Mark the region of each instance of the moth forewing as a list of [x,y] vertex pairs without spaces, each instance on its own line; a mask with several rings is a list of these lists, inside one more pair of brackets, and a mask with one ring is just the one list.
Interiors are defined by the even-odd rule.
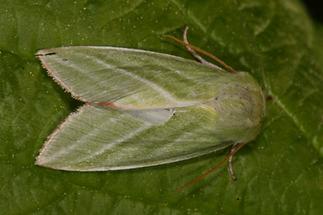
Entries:
[[173,110],[129,110],[123,111],[110,108],[105,108],[88,105],[83,105],[76,113],[72,114],[48,140],[37,160],[37,164],[43,166],[58,169],[76,171],[99,171],[127,169],[158,165],[184,160],[222,149],[232,144],[232,142],[227,142],[216,138],[212,129],[214,120],[218,118],[217,114],[211,108],[204,106],[177,108],[175,117]]
[[42,50],[37,53],[38,57],[51,76],[65,89],[71,93],[74,98],[87,102],[112,102],[121,108],[145,109],[186,106],[193,105],[212,98],[216,89],[216,85],[218,77],[227,75],[224,71],[215,69],[205,65],[200,64],[194,61],[170,55],[141,50],[111,47],[64,47]]

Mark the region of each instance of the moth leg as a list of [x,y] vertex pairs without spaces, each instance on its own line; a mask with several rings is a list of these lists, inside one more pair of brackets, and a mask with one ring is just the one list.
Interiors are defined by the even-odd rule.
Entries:
[[233,167],[233,155],[235,154],[234,151],[234,147],[232,147],[229,154],[228,161],[228,172],[231,179],[233,181],[237,180],[237,179],[234,172]]
[[191,53],[193,57],[201,63],[217,69],[223,70],[223,69],[216,65],[209,62],[199,55],[196,51],[192,49],[190,45],[191,45],[188,40],[187,36],[189,27],[187,26],[186,26],[183,33],[183,40],[185,44],[185,49],[186,47],[187,51]]
[[234,172],[233,165],[233,156],[247,143],[236,143],[238,144],[234,144],[230,150],[228,156],[228,171],[229,175],[232,180],[233,181],[237,180],[237,179]]
[[206,171],[202,174],[178,188],[177,189],[178,192],[182,191],[185,188],[192,185],[197,183],[202,180],[206,177],[211,173],[217,170],[228,162],[228,171],[231,179],[234,181],[236,180],[236,177],[234,173],[232,164],[233,158],[233,156],[247,143],[238,143],[233,145],[229,152],[224,159],[211,168]]

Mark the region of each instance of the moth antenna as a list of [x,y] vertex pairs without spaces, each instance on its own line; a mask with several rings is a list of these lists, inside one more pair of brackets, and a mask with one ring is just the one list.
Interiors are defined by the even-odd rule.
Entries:
[[229,72],[234,73],[236,73],[236,69],[235,71],[231,66],[228,65],[223,61],[214,55],[191,44],[185,42],[171,35],[164,35],[164,37],[172,40],[186,47],[186,48],[188,47],[193,50],[197,53],[201,54],[210,58],[220,64],[223,68]]
[[186,46],[187,51],[189,51],[193,57],[201,63],[217,69],[221,69],[221,70],[223,69],[214,64],[209,62],[202,57],[194,50],[189,46],[187,46],[191,44],[190,43],[188,40],[188,36],[187,38],[189,28],[190,27],[186,26],[183,33],[183,40],[185,44],[186,42],[185,48]]
[[177,192],[181,192],[186,188],[191,186],[199,182],[205,178],[210,174],[214,172],[223,166],[227,163],[228,163],[229,176],[234,182],[236,179],[233,169],[232,165],[232,161],[233,157],[246,143],[239,143],[234,145],[233,145],[229,152],[225,157],[223,160],[216,164],[214,166],[192,180],[186,183],[182,186],[177,188],[176,190]]

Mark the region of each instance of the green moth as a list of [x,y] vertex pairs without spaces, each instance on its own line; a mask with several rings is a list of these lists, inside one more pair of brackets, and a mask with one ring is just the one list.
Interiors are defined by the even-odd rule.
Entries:
[[184,160],[208,154],[231,146],[230,163],[233,155],[242,145],[254,139],[260,131],[261,125],[265,110],[264,96],[260,87],[251,75],[245,72],[228,72],[206,61],[196,53],[200,51],[188,43],[186,35],[186,28],[183,42],[187,49],[197,58],[199,62],[171,55],[142,50],[113,47],[83,46],[65,47],[40,50],[37,54],[43,65],[54,80],[75,98],[86,103],[75,112],[70,115],[48,138],[36,160],[37,165],[56,169],[72,171],[100,171],[130,169],[165,164]]

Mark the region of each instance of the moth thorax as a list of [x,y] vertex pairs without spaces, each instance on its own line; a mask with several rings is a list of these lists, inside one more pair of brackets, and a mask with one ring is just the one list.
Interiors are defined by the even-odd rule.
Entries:
[[218,114],[219,120],[217,129],[221,131],[224,135],[225,134],[231,133],[227,136],[236,136],[239,141],[245,142],[254,139],[257,135],[260,129],[262,120],[264,115],[264,101],[263,96],[261,90],[255,90],[258,88],[252,88],[249,86],[245,86],[236,84],[223,87],[214,99],[210,104],[215,110]]

